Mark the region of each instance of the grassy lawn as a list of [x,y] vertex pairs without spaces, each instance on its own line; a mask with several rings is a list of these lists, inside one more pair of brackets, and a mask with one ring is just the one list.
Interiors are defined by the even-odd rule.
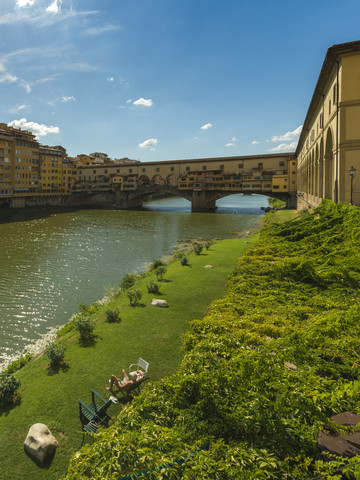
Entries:
[[[111,372],[119,375],[141,356],[150,363],[149,374],[152,382],[176,371],[180,361],[181,336],[186,330],[188,321],[202,318],[212,300],[223,297],[226,287],[226,280],[241,253],[256,241],[257,233],[247,238],[220,241],[198,255],[191,254],[188,258],[190,266],[182,266],[179,261],[169,264],[162,283],[160,293],[156,295],[148,294],[146,287],[150,280],[156,280],[154,275],[142,278],[137,286],[143,293],[139,306],[130,307],[127,297],[123,295],[93,314],[97,321],[95,342],[87,346],[80,346],[78,333],[74,331],[68,333],[61,340],[67,347],[65,358],[66,364],[56,372],[49,370],[49,361],[46,355],[34,360],[14,375],[21,380],[20,397],[18,404],[0,414],[0,480],[58,479],[65,474],[70,456],[80,448],[82,437],[79,417],[78,398],[90,402],[90,389],[94,389],[107,399],[109,395],[105,389]],[[29,428],[33,423],[46,423],[59,442],[59,447],[51,466],[39,469],[24,452],[23,444]],[[105,311],[109,308],[119,308],[122,322],[113,324],[105,322]],[[170,308],[166,309],[151,306],[151,300],[155,297],[168,300]],[[113,405],[109,409],[110,415],[117,416],[123,404]],[[213,269],[203,268],[208,264],[213,265]]]

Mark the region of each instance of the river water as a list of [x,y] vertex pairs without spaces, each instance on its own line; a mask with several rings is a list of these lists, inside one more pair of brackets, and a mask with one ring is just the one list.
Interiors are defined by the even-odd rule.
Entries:
[[64,324],[78,308],[79,303],[90,304],[104,296],[108,286],[116,286],[125,273],[144,270],[151,261],[172,253],[178,242],[193,238],[201,238],[205,240],[235,237],[258,226],[263,213],[261,207],[268,206],[266,197],[256,195],[250,196],[234,195],[217,201],[218,209],[216,213],[191,213],[189,202],[181,198],[170,198],[147,203],[142,211],[97,210],[83,210],[52,213],[35,219],[32,211],[21,215],[13,214],[0,224],[0,266],[0,366],[3,361],[23,352],[25,347],[39,339],[51,328]]

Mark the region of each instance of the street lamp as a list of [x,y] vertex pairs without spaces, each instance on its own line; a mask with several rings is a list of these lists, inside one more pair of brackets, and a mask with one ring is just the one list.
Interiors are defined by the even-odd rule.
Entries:
[[353,204],[353,180],[356,173],[356,169],[352,166],[348,169],[348,172],[351,178],[351,182],[350,197],[350,204]]

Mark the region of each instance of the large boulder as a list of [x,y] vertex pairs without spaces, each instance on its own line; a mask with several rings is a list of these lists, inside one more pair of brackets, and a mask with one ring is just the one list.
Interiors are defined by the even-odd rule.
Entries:
[[49,429],[46,425],[41,423],[36,424],[32,425],[25,440],[24,444],[24,448],[27,454],[36,462],[40,464],[43,464],[51,461],[55,454],[58,445],[57,441]]
[[318,447],[324,460],[330,460],[333,458],[327,454],[330,454],[345,457],[352,457],[360,454],[360,428],[355,426],[360,423],[360,417],[352,412],[342,412],[330,418],[336,425],[349,426],[353,427],[353,431],[341,434],[322,429],[318,432],[317,441]]
[[164,308],[168,308],[169,306],[166,300],[158,299],[152,299],[152,303],[150,303],[154,306],[156,306]]

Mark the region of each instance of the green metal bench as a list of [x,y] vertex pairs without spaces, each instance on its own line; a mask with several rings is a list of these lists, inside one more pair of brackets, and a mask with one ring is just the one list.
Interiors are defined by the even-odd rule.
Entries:
[[91,390],[92,400],[88,405],[80,399],[78,399],[79,406],[80,420],[82,425],[83,437],[84,442],[84,438],[85,432],[93,435],[98,433],[98,427],[108,427],[111,416],[107,413],[107,409],[112,403],[111,399],[106,400],[99,394],[95,390]]

